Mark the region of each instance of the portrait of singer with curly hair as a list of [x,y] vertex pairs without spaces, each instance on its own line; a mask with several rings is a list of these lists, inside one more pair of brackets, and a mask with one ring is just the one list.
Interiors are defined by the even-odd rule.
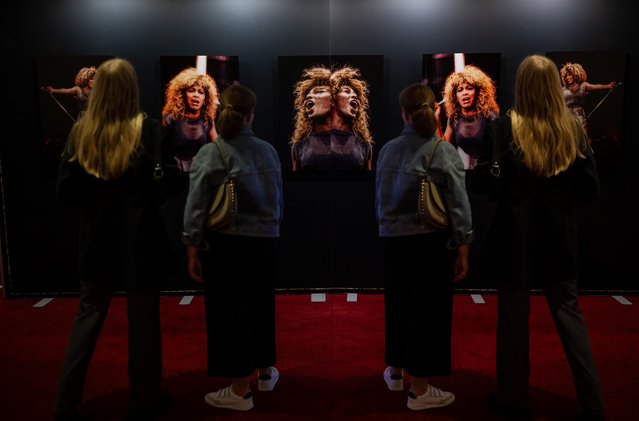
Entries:
[[56,94],[73,95],[78,107],[78,114],[77,118],[80,118],[87,108],[88,102],[96,72],[96,66],[87,66],[80,69],[76,75],[74,81],[74,86],[67,88],[55,88],[48,85],[42,88],[51,94]]
[[165,92],[165,102],[162,112],[162,122],[168,129],[169,135],[172,139],[173,152],[180,168],[186,172],[190,170],[192,159],[202,146],[214,140],[217,136],[215,125],[215,118],[218,106],[218,91],[214,79],[208,74],[199,72],[193,67],[187,67],[173,77],[167,85]]
[[297,82],[294,89],[295,127],[290,143],[291,149],[292,167],[294,171],[303,170],[372,170],[372,139],[368,124],[368,85],[361,77],[359,69],[347,65],[335,70],[321,65],[304,69],[301,80]]
[[560,68],[560,74],[563,87],[563,91],[564,99],[568,107],[580,122],[586,134],[588,134],[587,115],[584,107],[586,95],[592,91],[612,90],[617,86],[617,82],[613,81],[605,84],[594,84],[588,82],[588,76],[586,71],[580,63],[567,62]]
[[481,142],[485,130],[489,122],[499,116],[499,108],[496,98],[496,88],[492,79],[482,70],[478,67],[473,65],[467,65],[462,70],[451,73],[446,80],[443,93],[447,122],[447,126],[443,134],[444,139],[458,148],[466,169],[472,169],[476,163],[476,157],[481,149]]

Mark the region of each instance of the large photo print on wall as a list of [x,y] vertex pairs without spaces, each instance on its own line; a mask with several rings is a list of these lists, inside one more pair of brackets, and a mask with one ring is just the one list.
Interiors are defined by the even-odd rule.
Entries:
[[172,139],[172,152],[182,171],[188,172],[193,158],[201,146],[214,140],[217,135],[215,128],[215,122],[219,99],[219,95],[228,86],[239,83],[239,58],[235,56],[161,56],[160,61],[162,90],[163,100],[162,117],[163,123],[167,126]]
[[559,69],[563,86],[565,100],[570,109],[581,123],[586,132],[595,155],[601,176],[611,175],[622,169],[622,157],[624,140],[622,136],[624,108],[624,88],[626,61],[626,55],[622,52],[547,52],[546,56],[553,60]]
[[440,105],[439,119],[440,123],[439,135],[446,141],[453,144],[457,149],[466,169],[474,168],[477,156],[480,152],[482,137],[489,122],[499,116],[500,110],[498,103],[498,86],[501,64],[499,53],[439,53],[423,55],[423,83],[432,88]]
[[[171,152],[179,168],[185,173],[189,172],[194,158],[201,147],[210,142],[214,141],[217,136],[215,125],[219,102],[219,95],[229,86],[239,83],[239,56],[200,56],[161,56],[160,60],[162,96],[163,100],[161,118],[171,142]],[[187,267],[185,247],[181,239],[183,215],[188,191],[188,176],[184,188],[179,196],[169,198],[163,208],[163,216],[179,267]],[[186,271],[180,271],[180,279],[176,279],[175,284],[166,286],[170,289],[200,289],[201,285],[197,284],[188,277]]]
[[279,70],[279,102],[278,106],[280,132],[278,136],[281,141],[276,146],[280,154],[284,169],[302,172],[338,173],[370,171],[374,168],[375,139],[385,137],[384,115],[380,115],[383,90],[383,56],[280,56],[278,60]]
[[39,105],[43,172],[46,176],[55,178],[60,157],[66,144],[67,138],[73,125],[86,109],[97,67],[112,56],[46,56],[36,60],[37,81],[39,92]]

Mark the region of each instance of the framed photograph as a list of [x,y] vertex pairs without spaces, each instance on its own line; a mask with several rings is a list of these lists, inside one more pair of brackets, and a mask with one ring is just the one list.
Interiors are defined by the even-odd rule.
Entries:
[[351,56],[282,56],[278,57],[279,79],[279,91],[276,105],[278,112],[279,128],[277,149],[280,153],[283,169],[295,172],[345,174],[371,171],[374,166],[377,148],[375,140],[386,138],[386,119],[382,112],[384,56],[355,55]]
[[190,169],[192,160],[200,147],[214,140],[217,135],[215,128],[215,123],[219,101],[219,96],[225,88],[233,84],[239,84],[239,60],[237,56],[205,56],[162,56],[160,60],[163,104],[161,115],[162,121],[167,128],[172,140],[172,152],[181,169],[187,173]]
[[[239,83],[239,56],[211,56],[202,55],[198,56],[160,56],[162,100],[161,119],[171,140],[171,152],[177,164],[182,171],[189,172],[194,158],[201,147],[215,140],[217,133],[215,122],[218,114],[219,96],[228,86]],[[180,196],[169,198],[162,209],[164,219],[179,267],[187,267],[185,247],[181,239],[183,214],[188,192],[188,181]],[[174,285],[167,286],[168,289],[198,289],[202,287],[190,279],[186,271],[181,271]]]
[[622,169],[622,160],[623,146],[625,141],[622,136],[623,128],[626,55],[622,52],[575,52],[547,52],[546,56],[554,61],[560,71],[564,92],[564,97],[568,106],[582,124],[587,134],[596,157],[601,176],[613,174]]
[[476,157],[481,150],[482,138],[488,123],[500,115],[500,109],[498,103],[498,86],[501,64],[500,53],[439,53],[423,55],[423,83],[431,87],[440,106],[440,129],[438,135],[456,147],[466,169],[472,169],[476,164]]
[[102,63],[114,56],[47,56],[36,59],[36,67],[40,120],[41,135],[40,139],[43,155],[43,173],[48,175],[55,176],[61,155],[66,144],[67,138],[73,125],[86,109],[97,67]]

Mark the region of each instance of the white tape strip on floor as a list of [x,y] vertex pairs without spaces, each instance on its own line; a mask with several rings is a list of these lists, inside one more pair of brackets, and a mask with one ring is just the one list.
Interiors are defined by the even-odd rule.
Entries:
[[326,302],[326,294],[324,293],[312,293],[311,296],[311,302]]
[[33,307],[43,307],[50,303],[50,302],[54,300],[54,298],[44,298],[37,302]]
[[480,294],[471,294],[471,297],[474,303],[477,304],[483,304],[486,302]]
[[194,298],[194,296],[186,295],[188,296],[183,296],[179,303],[179,305],[187,305],[191,304]]
[[624,305],[632,305],[632,302],[631,302],[624,297],[622,296],[616,295],[611,296],[620,303]]

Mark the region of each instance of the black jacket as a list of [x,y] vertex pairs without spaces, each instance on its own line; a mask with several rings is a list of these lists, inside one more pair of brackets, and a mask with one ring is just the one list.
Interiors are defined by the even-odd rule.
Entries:
[[[170,243],[159,208],[161,204],[156,197],[153,177],[155,164],[153,151],[156,145],[163,145],[164,151],[169,152],[168,140],[159,121],[145,117],[142,132],[142,143],[136,154],[133,164],[120,179],[107,181],[99,179],[86,173],[75,161],[69,162],[74,139],[69,139],[58,173],[57,194],[60,203],[79,204],[82,210],[79,225],[79,273],[82,281],[106,285],[126,289],[160,285],[175,274],[175,261]],[[162,157],[166,171],[164,177],[180,177],[179,172],[169,170],[174,167],[172,155],[163,152]],[[178,179],[174,185],[183,185]]]
[[518,152],[512,146],[511,118],[507,114],[493,121],[488,130],[485,153],[479,158],[480,165],[490,159],[493,142],[499,142],[503,154],[500,160],[502,178],[500,193],[487,238],[482,265],[485,273],[500,284],[535,286],[541,287],[553,283],[576,279],[579,267],[576,201],[596,198],[599,193],[599,180],[592,149],[584,142],[582,152],[586,158],[578,158],[566,171],[551,177],[535,177],[524,165]]

